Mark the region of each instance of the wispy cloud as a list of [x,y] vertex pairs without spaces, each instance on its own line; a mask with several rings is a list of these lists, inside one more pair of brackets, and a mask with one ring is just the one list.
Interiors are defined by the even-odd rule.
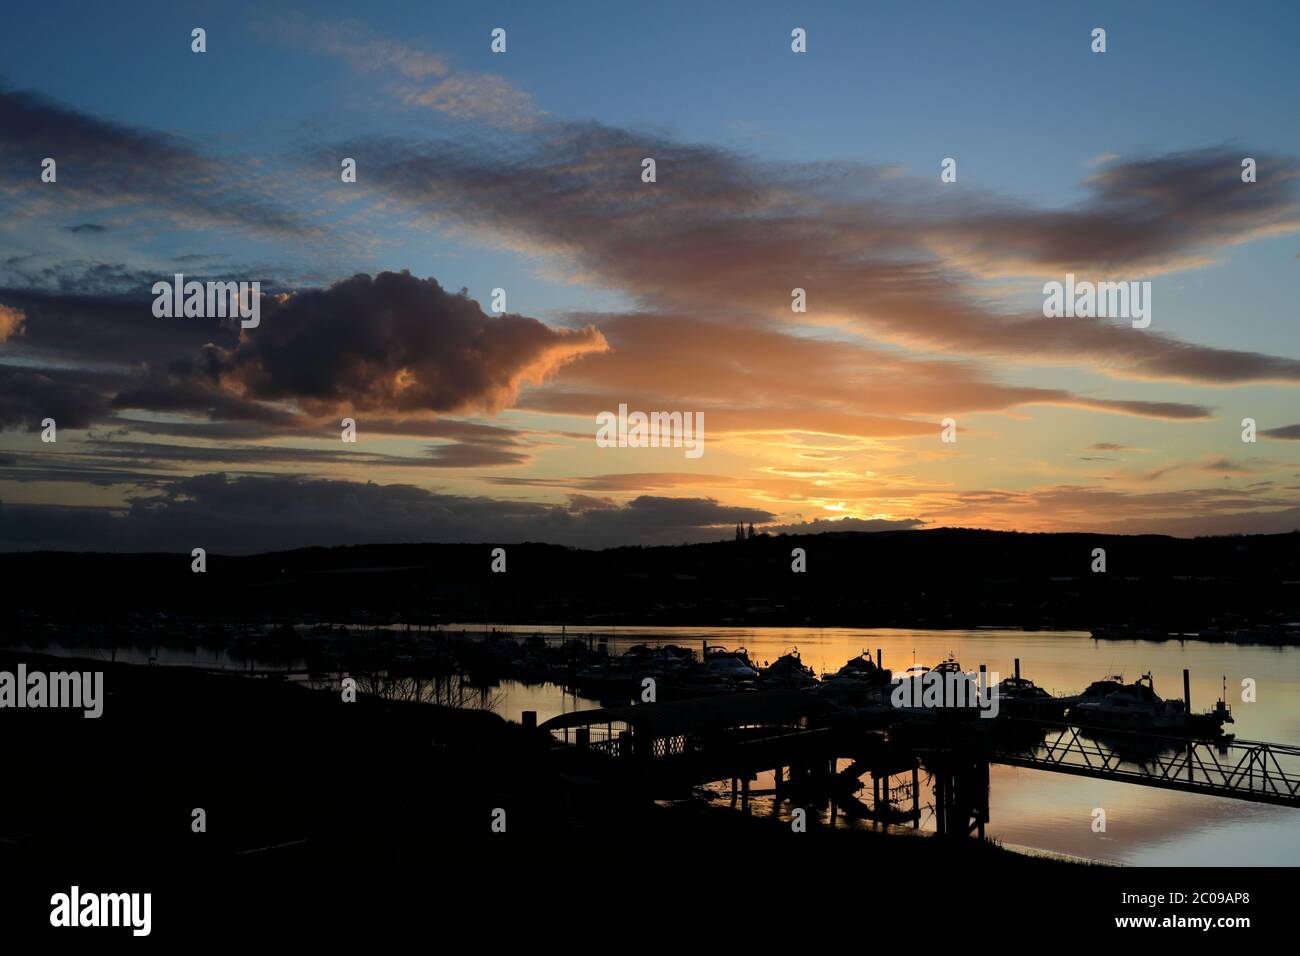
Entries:
[[[91,210],[137,206],[146,214],[166,217],[172,224],[186,226],[236,225],[267,236],[308,236],[316,231],[300,215],[282,206],[249,175],[244,165],[220,163],[199,148],[166,133],[104,121],[31,92],[0,89],[0,202],[7,205],[11,214],[45,217],[57,214],[82,217]],[[40,184],[40,160],[46,156],[56,161],[57,182]]]
[[1300,423],[1296,424],[1267,429],[1260,432],[1260,434],[1271,439],[1286,440],[1300,440]]
[[322,23],[299,17],[281,17],[256,21],[255,28],[263,38],[340,59],[356,73],[375,74],[386,79],[388,92],[404,106],[429,108],[455,119],[479,121],[499,127],[528,128],[542,117],[530,94],[517,88],[500,75],[459,70],[444,56],[378,35],[364,24],[353,20]]
[[[727,151],[594,124],[549,124],[517,139],[513,148],[446,142],[352,142],[341,148],[362,155],[380,187],[440,225],[459,224],[472,235],[554,260],[558,272],[625,293],[658,310],[698,315],[730,314],[768,323],[788,322],[791,288],[808,290],[809,318],[914,348],[1003,357],[1030,364],[1075,364],[1085,359],[1110,376],[1224,384],[1252,382],[1300,383],[1300,359],[1192,344],[1155,329],[1142,330],[1098,320],[1062,320],[1000,307],[978,284],[992,275],[1060,275],[1068,271],[1143,275],[1199,263],[1214,250],[1268,234],[1299,229],[1295,161],[1274,157],[1271,184],[1240,184],[1236,154],[1226,151],[1171,155],[1115,164],[1093,179],[1091,199],[1077,210],[1032,209],[986,198],[935,203],[927,185],[897,179],[878,166],[764,164]],[[637,174],[642,156],[657,158],[658,182],[644,185]]]

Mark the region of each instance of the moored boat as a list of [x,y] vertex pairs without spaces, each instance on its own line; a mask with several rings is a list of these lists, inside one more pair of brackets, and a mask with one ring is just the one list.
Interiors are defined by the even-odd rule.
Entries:
[[994,692],[998,699],[1000,712],[1010,716],[1057,718],[1062,717],[1070,701],[1054,697],[1031,680],[1017,676],[1005,678],[994,687]]
[[802,662],[797,648],[793,648],[790,652],[781,656],[773,663],[760,671],[763,684],[771,686],[796,689],[801,689],[815,685],[818,681],[812,669]]
[[1070,709],[1070,719],[1082,725],[1135,730],[1155,730],[1177,734],[1221,736],[1223,724],[1233,722],[1229,709],[1221,698],[1214,710],[1199,714],[1188,714],[1183,700],[1166,700],[1156,694],[1151,673],[1146,673],[1129,685],[1114,677],[1091,684]]
[[891,671],[882,667],[874,660],[869,652],[864,650],[857,656],[849,660],[836,671],[822,675],[822,681],[857,681],[872,685],[888,685],[892,676]]
[[722,647],[706,647],[704,665],[707,672],[713,676],[740,683],[751,682],[758,678],[760,672],[753,664],[744,648],[740,648],[733,651]]

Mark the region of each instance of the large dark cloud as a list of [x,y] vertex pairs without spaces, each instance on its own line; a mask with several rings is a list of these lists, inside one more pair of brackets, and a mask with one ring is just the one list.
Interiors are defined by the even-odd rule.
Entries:
[[384,271],[377,276],[358,275],[325,289],[296,293],[281,303],[265,302],[261,327],[243,335],[235,348],[207,347],[196,362],[192,373],[232,393],[260,400],[294,401],[310,411],[322,414],[343,410],[407,413],[494,412],[512,403],[523,381],[539,382],[574,357],[607,348],[597,329],[559,330],[522,315],[488,316],[468,295],[448,293],[435,280]]
[[[0,427],[35,427],[43,417],[54,416],[61,426],[82,428],[96,423],[185,438],[250,439],[284,435],[337,436],[338,414],[368,414],[357,423],[363,434],[446,439],[416,461],[427,466],[451,468],[521,464],[530,459],[517,431],[485,424],[432,419],[433,415],[496,411],[512,403],[523,382],[540,382],[575,357],[607,348],[596,329],[556,329],[522,315],[489,316],[471,299],[405,273],[382,273],[375,277],[359,275],[326,288],[263,299],[262,324],[241,337],[233,320],[154,317],[149,297],[125,294],[83,294],[25,289],[0,289],[7,351],[24,366],[0,365]],[[184,421],[139,419],[140,413],[188,416]],[[104,280],[119,286],[124,273],[106,269]]]
[[759,509],[724,506],[712,500],[640,496],[624,506],[578,501],[562,506],[435,493],[408,485],[384,485],[278,477],[229,477],[224,474],[207,474],[166,484],[161,494],[138,498],[124,511],[44,505],[0,504],[0,523],[6,529],[2,549],[185,551],[202,546],[215,553],[249,553],[306,546],[395,542],[498,542],[545,541],[588,547],[715,540],[738,522],[766,523],[773,516]]

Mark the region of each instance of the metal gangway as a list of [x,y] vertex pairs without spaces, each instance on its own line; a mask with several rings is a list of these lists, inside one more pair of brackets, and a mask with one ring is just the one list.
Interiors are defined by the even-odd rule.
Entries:
[[996,763],[1269,804],[1300,807],[1300,747],[1281,744],[1232,738],[1198,739],[1006,716],[1000,717],[1014,732],[993,737],[988,760]]

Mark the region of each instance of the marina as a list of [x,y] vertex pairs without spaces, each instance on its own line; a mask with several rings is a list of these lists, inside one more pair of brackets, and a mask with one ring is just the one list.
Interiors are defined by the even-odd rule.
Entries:
[[[1193,640],[1164,643],[1098,641],[1085,632],[1024,631],[1020,629],[931,630],[824,628],[629,628],[606,634],[609,649],[654,641],[687,646],[698,640],[732,648],[743,646],[759,665],[794,647],[823,675],[818,693],[851,702],[860,699],[864,689],[851,672],[882,682],[889,667],[875,669],[878,646],[884,663],[906,671],[912,661],[937,663],[946,658],[985,662],[989,673],[999,672],[1018,693],[1001,695],[1005,715],[1064,717],[1071,701],[1098,679],[1121,672],[1132,680],[1151,671],[1159,688],[1182,688],[1182,671],[1186,668],[1193,710],[1212,710],[1226,688],[1240,696],[1242,678],[1254,678],[1270,689],[1254,703],[1229,702],[1233,721],[1222,726],[1239,740],[1300,741],[1300,715],[1286,705],[1300,690],[1300,652],[1288,647],[1239,647]],[[1121,761],[1115,774],[1096,776],[1046,770],[1029,760],[1008,759],[990,764],[987,836],[1022,851],[1137,865],[1187,865],[1215,857],[1241,865],[1286,864],[1300,857],[1292,809],[1169,788],[1133,786],[1120,773],[1141,766]],[[541,719],[610,702],[554,683],[547,692],[504,677],[497,685],[500,711],[508,716],[532,707]],[[1098,762],[1098,751],[1150,761],[1160,756],[1133,749],[1122,733],[1110,732],[1093,741],[1064,733],[1044,742],[1043,758]],[[773,767],[749,781],[751,812],[789,818],[790,801],[779,798]],[[910,818],[883,823],[839,812],[832,823],[840,827],[883,826],[913,830]],[[910,772],[883,781],[903,808],[910,808]],[[714,781],[703,788],[715,802],[730,805],[731,781]],[[1110,825],[1107,833],[1093,833],[1090,814],[1097,807],[1107,808]],[[933,833],[937,828],[930,795],[917,830]],[[538,629],[497,627],[497,633],[525,639]],[[569,632],[558,627],[541,631],[555,642]],[[1036,705],[1023,703],[1031,693],[1025,683],[1040,691]],[[1015,658],[1020,656],[1022,684],[1017,688]],[[1193,754],[1211,766],[1207,755]]]
[[[693,708],[708,700],[761,700],[780,692],[808,702],[810,721],[837,713],[863,732],[897,736],[900,722],[917,732],[952,736],[952,726],[937,726],[935,708],[894,709],[889,698],[902,681],[933,673],[977,683],[980,663],[1000,708],[997,717],[962,722],[996,744],[985,757],[988,808],[966,819],[990,838],[1025,851],[1124,863],[1188,859],[1224,845],[1244,863],[1289,861],[1299,850],[1287,824],[1289,789],[1261,799],[1255,785],[1290,786],[1294,751],[1274,741],[1300,741],[1300,719],[1281,703],[1300,691],[1300,652],[1286,647],[1231,648],[1212,642],[1157,643],[1100,641],[1085,633],[986,629],[968,630],[638,627],[576,632],[564,626],[431,625],[409,627],[313,626],[234,628],[238,642],[164,640],[153,646],[121,641],[89,652],[104,659],[211,667],[328,688],[345,672],[357,675],[362,692],[395,699],[490,710],[508,719],[550,729],[559,747],[576,748],[581,734],[590,755],[612,756],[633,725],[587,715],[639,707],[642,718],[676,701]],[[771,764],[734,776],[737,809],[789,820],[796,796],[812,798],[824,824],[929,833],[952,830],[955,811],[937,801],[932,776],[917,752],[875,770],[854,743],[845,754],[825,756],[825,781],[807,780],[810,763],[798,750],[814,738],[746,743],[751,754],[765,747]],[[731,805],[734,777],[727,774],[670,789],[659,798]],[[1089,830],[1088,813],[1105,806],[1123,841]],[[1263,691],[1255,703],[1230,698],[1245,677],[1261,681]],[[82,654],[70,634],[45,635],[47,649]],[[764,719],[756,723],[778,735],[793,728]],[[843,740],[843,727],[822,738]]]

